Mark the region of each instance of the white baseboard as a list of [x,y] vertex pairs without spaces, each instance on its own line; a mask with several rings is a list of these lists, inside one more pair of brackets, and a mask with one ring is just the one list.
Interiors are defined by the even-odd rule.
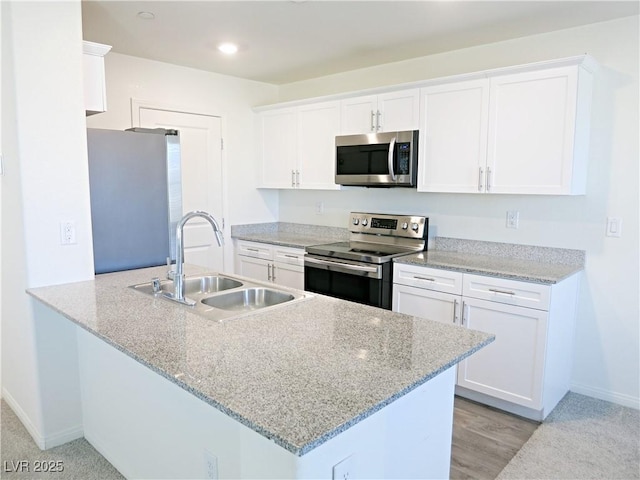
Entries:
[[570,391],[580,394],[607,401],[635,409],[640,409],[640,399],[632,396],[609,391],[575,383],[572,383],[570,387]]
[[79,425],[45,436],[37,429],[29,417],[9,392],[3,386],[2,391],[2,397],[10,407],[29,433],[36,444],[42,450],[46,450],[69,442],[74,440],[84,437],[83,426]]
[[103,443],[101,442],[95,437],[90,434],[86,434],[85,438],[90,445],[101,455],[124,477],[128,479],[134,477],[127,472],[126,469],[122,468],[121,462],[118,462],[116,458],[112,455],[110,451],[104,447]]

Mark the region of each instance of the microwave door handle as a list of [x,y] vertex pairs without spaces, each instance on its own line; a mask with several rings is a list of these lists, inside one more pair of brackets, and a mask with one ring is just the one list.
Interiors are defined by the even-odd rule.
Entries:
[[390,176],[393,181],[396,181],[396,176],[394,170],[393,164],[394,158],[394,153],[396,140],[396,136],[392,138],[389,145],[388,162],[388,167]]

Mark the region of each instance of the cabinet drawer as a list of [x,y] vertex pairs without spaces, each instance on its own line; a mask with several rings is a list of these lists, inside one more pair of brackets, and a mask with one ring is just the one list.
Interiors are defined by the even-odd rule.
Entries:
[[274,252],[274,261],[281,263],[292,265],[295,265],[303,267],[304,265],[304,250],[292,248],[287,248],[277,247]]
[[481,299],[542,310],[548,310],[550,301],[550,286],[546,285],[489,277],[470,274],[465,274],[463,281],[463,296]]
[[273,260],[273,250],[271,246],[264,244],[253,242],[239,241],[237,245],[237,251],[238,255],[240,255],[269,260]]
[[462,273],[413,265],[401,264],[396,263],[394,266],[394,283],[459,295],[462,293]]

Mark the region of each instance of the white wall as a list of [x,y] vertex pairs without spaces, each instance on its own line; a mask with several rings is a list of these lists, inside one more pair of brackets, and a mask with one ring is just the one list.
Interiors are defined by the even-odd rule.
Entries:
[[[252,141],[254,130],[254,117],[251,109],[253,105],[276,101],[277,88],[271,85],[110,52],[105,58],[107,94],[107,112],[87,117],[87,126],[98,128],[123,129],[131,127],[131,99],[143,100],[152,104],[167,105],[188,111],[205,113],[222,117],[222,125],[225,148],[223,152],[223,168],[226,172],[226,225],[274,221],[278,218],[278,193],[274,191],[257,190],[257,154]],[[225,265],[233,265],[232,248],[225,248]]]
[[[65,283],[93,278],[93,269],[82,76],[82,40],[80,1],[60,2],[2,2],[2,144],[5,161],[2,195],[2,367],[3,397],[17,413],[40,447],[47,447],[57,440],[62,441],[81,434],[77,429],[80,422],[78,374],[75,362],[75,337],[68,330],[51,328],[52,317],[35,308],[24,289],[48,284]],[[75,221],[77,244],[60,246],[60,221]],[[45,407],[65,406],[61,411]]]
[[[403,190],[371,190],[356,188],[337,192],[281,191],[279,220],[346,227],[349,210],[419,213],[429,215],[441,236],[580,249],[587,251],[587,266],[583,277],[578,308],[573,386],[574,391],[638,407],[639,397],[639,284],[638,280],[639,218],[639,123],[638,118],[639,92],[639,49],[638,16],[466,49],[285,85],[280,88],[280,100],[285,101],[474,71],[589,53],[602,65],[594,85],[591,145],[587,195],[578,197],[429,194]],[[622,217],[623,238],[609,238],[604,236],[606,216]],[[520,210],[520,229],[505,229],[506,210]],[[323,202],[326,213],[320,216],[315,213],[316,202]]]

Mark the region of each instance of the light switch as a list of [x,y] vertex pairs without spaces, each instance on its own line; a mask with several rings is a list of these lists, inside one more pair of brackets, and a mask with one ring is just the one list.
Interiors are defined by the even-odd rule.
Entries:
[[615,217],[607,217],[607,223],[606,236],[613,237],[621,237],[622,229],[622,219]]

